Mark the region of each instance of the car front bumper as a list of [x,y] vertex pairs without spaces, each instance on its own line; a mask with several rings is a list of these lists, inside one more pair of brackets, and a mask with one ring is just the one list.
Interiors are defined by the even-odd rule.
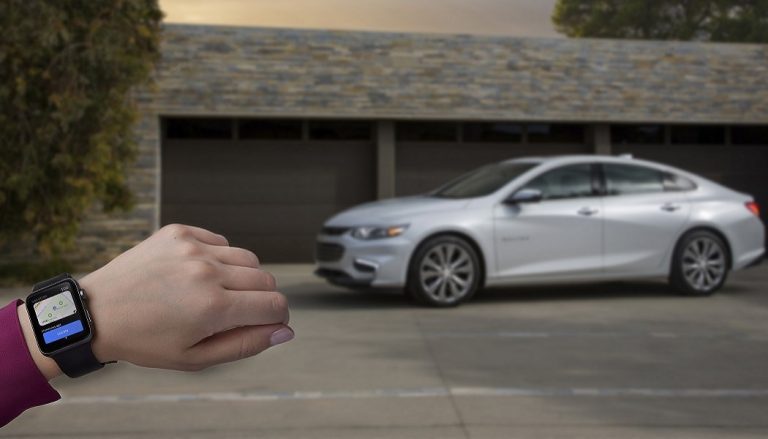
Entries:
[[315,274],[334,284],[349,287],[403,287],[406,282],[407,268],[414,243],[403,237],[388,238],[366,241],[353,238],[346,234],[339,236],[318,235],[315,256],[317,268]]

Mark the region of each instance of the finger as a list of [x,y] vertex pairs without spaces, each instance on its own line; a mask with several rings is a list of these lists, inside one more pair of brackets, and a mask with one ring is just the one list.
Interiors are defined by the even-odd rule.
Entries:
[[234,247],[211,245],[208,249],[218,261],[228,265],[255,268],[260,268],[260,262],[257,256],[252,252],[246,249]]
[[285,325],[276,325],[240,327],[216,334],[206,339],[189,349],[190,356],[194,364],[204,367],[234,361],[253,356],[271,347],[291,340],[294,336],[293,330]]
[[178,227],[182,234],[186,233],[203,243],[218,246],[228,246],[228,240],[224,236],[199,227],[185,225],[181,225]]
[[244,291],[276,291],[276,280],[271,274],[258,268],[230,265],[221,265],[224,272],[222,280],[222,286],[226,289]]
[[267,325],[280,323],[287,324],[289,320],[289,309],[286,297],[280,293],[264,291],[223,291],[227,304],[216,324],[216,330],[219,331],[241,326]]

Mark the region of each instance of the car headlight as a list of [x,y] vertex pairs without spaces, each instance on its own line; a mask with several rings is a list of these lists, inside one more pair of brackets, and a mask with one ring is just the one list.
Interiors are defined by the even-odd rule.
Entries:
[[364,240],[371,240],[396,237],[402,235],[408,227],[408,225],[398,225],[396,226],[385,227],[373,226],[362,226],[353,228],[351,235],[354,238]]

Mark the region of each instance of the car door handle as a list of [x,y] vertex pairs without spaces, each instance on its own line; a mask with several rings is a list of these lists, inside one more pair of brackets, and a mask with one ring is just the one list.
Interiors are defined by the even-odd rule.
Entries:
[[661,210],[668,212],[674,212],[680,209],[682,207],[678,204],[672,203],[666,203],[661,206]]
[[591,216],[597,213],[598,213],[598,209],[589,207],[583,207],[577,211],[578,214],[584,216]]

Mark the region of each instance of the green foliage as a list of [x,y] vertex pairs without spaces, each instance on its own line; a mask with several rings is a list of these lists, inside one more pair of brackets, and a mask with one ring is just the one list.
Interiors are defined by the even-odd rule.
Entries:
[[723,42],[768,43],[768,0],[558,0],[552,18],[558,31],[570,37],[624,38],[671,40],[690,40]]
[[56,254],[71,246],[85,211],[98,202],[105,211],[130,208],[132,197],[126,183],[126,173],[135,158],[136,146],[132,127],[137,117],[135,106],[130,97],[130,90],[137,85],[147,82],[159,54],[161,12],[156,0],[1,0],[0,5],[0,183],[0,243],[32,236],[43,255]]

